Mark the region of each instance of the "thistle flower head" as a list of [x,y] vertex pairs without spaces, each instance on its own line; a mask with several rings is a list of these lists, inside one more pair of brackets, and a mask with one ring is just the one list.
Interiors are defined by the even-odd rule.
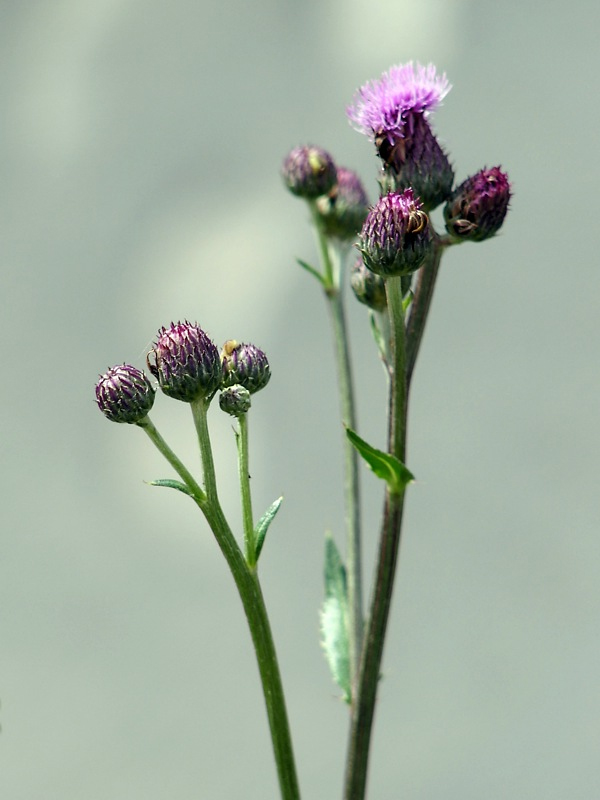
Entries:
[[234,384],[223,389],[219,397],[219,403],[221,410],[235,417],[239,417],[247,412],[251,406],[251,394],[247,389],[239,384]]
[[468,178],[453,192],[444,209],[444,216],[448,233],[455,239],[461,241],[482,241],[496,234],[502,225],[507,212],[511,193],[511,187],[507,175],[498,166],[488,169],[484,168],[474,175]]
[[446,154],[440,145],[427,118],[451,88],[445,75],[437,76],[434,65],[423,66],[410,63],[393,67],[378,80],[368,83],[360,89],[347,112],[356,129],[368,135],[374,142],[383,164],[381,182],[382,192],[402,192],[409,187],[419,196],[426,211],[432,210],[449,197],[455,176]]
[[285,184],[292,193],[306,199],[314,199],[330,191],[336,183],[336,166],[330,154],[321,148],[308,145],[293,149],[286,157],[283,163],[281,172]]
[[350,282],[352,290],[357,300],[372,309],[378,311],[385,309],[387,304],[384,278],[368,269],[365,265],[362,256],[359,256],[351,267],[350,274]]
[[100,377],[95,387],[96,401],[101,412],[110,420],[115,422],[133,424],[138,423],[146,417],[153,405],[155,397],[155,391],[146,375],[140,370],[130,365],[125,364],[112,367]]
[[253,344],[240,343],[234,340],[228,340],[224,345],[221,352],[222,372],[222,386],[227,387],[238,383],[252,394],[265,387],[269,381],[271,376],[269,364],[265,353]]
[[387,139],[390,145],[405,137],[407,126],[410,134],[411,116],[417,114],[425,115],[436,108],[451,88],[445,74],[438,76],[434,65],[422,66],[411,61],[403,65],[393,66],[378,79],[368,82],[359,89],[354,98],[353,104],[348,107],[347,114],[354,127],[375,141],[379,138]]
[[362,254],[365,265],[373,272],[385,277],[407,275],[417,270],[422,264],[430,248],[432,240],[428,216],[422,209],[422,204],[415,198],[411,189],[406,189],[402,194],[390,193],[381,197],[368,214],[359,237],[359,249]]
[[158,380],[160,388],[169,397],[190,403],[201,398],[210,399],[221,384],[221,364],[217,348],[204,331],[198,325],[187,322],[171,323],[170,328],[159,329],[156,343],[146,358],[150,371]]
[[326,235],[342,240],[351,240],[355,238],[363,223],[368,211],[368,197],[360,179],[354,171],[343,167],[337,167],[337,182],[329,192],[316,200],[316,207]]

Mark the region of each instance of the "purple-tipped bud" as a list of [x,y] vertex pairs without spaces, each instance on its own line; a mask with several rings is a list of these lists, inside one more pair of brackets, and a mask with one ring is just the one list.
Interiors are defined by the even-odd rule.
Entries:
[[252,394],[265,387],[269,381],[271,376],[269,364],[265,353],[253,344],[239,343],[234,340],[228,340],[224,345],[221,353],[222,367],[222,386],[227,387],[238,383],[245,388]]
[[411,189],[407,189],[401,194],[390,193],[381,197],[375,206],[370,210],[361,232],[359,248],[366,266],[372,271],[385,277],[407,275],[417,270],[422,264],[432,244],[432,237],[427,214],[422,209],[422,204],[415,198]]
[[284,160],[282,168],[282,177],[287,187],[293,194],[308,199],[314,199],[329,192],[334,186],[336,182],[336,166],[331,156],[324,149],[314,146],[302,146],[292,150]]
[[174,324],[167,328],[159,329],[157,341],[147,357],[147,363],[151,372],[158,380],[160,388],[169,397],[190,403],[202,398],[210,398],[221,385],[221,364],[217,348],[204,331],[199,326],[187,322]]
[[370,308],[377,311],[381,311],[386,308],[387,303],[384,278],[368,269],[365,265],[361,256],[359,256],[351,268],[350,277],[351,287],[357,299]]
[[502,225],[507,212],[511,193],[511,188],[507,174],[502,172],[499,166],[488,169],[483,169],[463,182],[453,193],[444,209],[444,214],[447,232],[457,241],[482,241],[495,235]]
[[144,372],[130,365],[123,364],[112,367],[100,377],[95,387],[96,401],[99,408],[106,417],[113,422],[135,424],[143,420],[152,408],[155,397],[155,392]]
[[251,393],[245,388],[238,384],[234,384],[223,389],[219,398],[219,403],[221,410],[235,417],[239,417],[247,412],[251,406]]
[[322,224],[324,233],[328,236],[344,240],[351,240],[355,239],[363,224],[368,212],[368,198],[361,181],[355,172],[346,168],[340,167],[337,170],[337,182],[327,195],[318,198],[316,205]]

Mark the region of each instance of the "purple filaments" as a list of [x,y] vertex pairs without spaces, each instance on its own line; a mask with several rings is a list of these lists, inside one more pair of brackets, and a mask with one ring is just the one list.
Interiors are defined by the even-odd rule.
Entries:
[[356,94],[353,102],[347,109],[347,114],[354,127],[371,138],[384,137],[392,144],[398,139],[404,137],[404,130],[412,114],[425,114],[436,107],[450,90],[451,86],[444,74],[437,76],[434,64],[423,66],[412,62],[392,67],[377,80],[370,81],[361,87]]

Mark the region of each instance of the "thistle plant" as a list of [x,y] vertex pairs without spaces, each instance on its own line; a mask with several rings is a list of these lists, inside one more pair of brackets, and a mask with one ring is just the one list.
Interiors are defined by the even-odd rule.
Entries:
[[[337,165],[332,155],[313,145],[295,147],[284,160],[281,172],[285,186],[308,206],[317,244],[318,264],[297,260],[322,290],[331,321],[343,435],[345,545],[341,547],[330,534],[325,539],[325,596],[320,616],[324,654],[349,711],[349,733],[343,797],[347,800],[363,800],[366,792],[371,733],[399,551],[406,490],[414,478],[406,462],[407,411],[412,379],[444,251],[463,242],[481,242],[494,236],[503,225],[512,192],[508,177],[499,167],[484,168],[454,187],[454,170],[431,125],[431,114],[451,89],[445,75],[438,75],[435,67],[409,63],[394,67],[359,89],[346,113],[353,126],[370,139],[380,160],[379,197],[371,207],[363,183],[354,171]],[[271,372],[266,354],[256,345],[228,339],[219,350],[201,326],[185,321],[161,328],[147,358],[147,368],[165,397],[189,404],[201,457],[202,477],[193,476],[149,419],[157,391],[150,378],[135,365],[116,365],[99,378],[96,387],[97,406],[109,420],[140,427],[167,460],[176,476],[152,481],[152,485],[177,489],[196,505],[214,535],[235,581],[253,640],[264,695],[281,795],[284,800],[298,800],[300,792],[277,657],[258,573],[260,555],[282,500],[278,497],[258,519],[254,516],[249,477],[249,416],[255,395],[270,384]],[[356,299],[366,307],[388,388],[388,414],[381,427],[388,435],[383,449],[364,441],[357,429],[356,401],[345,306]],[[210,437],[208,411],[217,395],[219,408],[234,419],[243,528],[236,536],[220,505]],[[377,556],[371,586],[364,587],[359,459],[363,459],[384,487]],[[429,213],[443,203],[444,232],[435,229]],[[344,290],[349,282],[353,295]]]

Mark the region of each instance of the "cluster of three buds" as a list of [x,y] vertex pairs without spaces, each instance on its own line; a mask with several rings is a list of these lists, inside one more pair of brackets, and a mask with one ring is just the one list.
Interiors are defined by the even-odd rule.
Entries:
[[[191,403],[201,400],[210,401],[217,391],[222,390],[219,400],[221,409],[235,417],[247,412],[251,404],[250,396],[266,386],[270,378],[270,367],[265,353],[254,345],[241,343],[231,340],[226,342],[220,353],[206,333],[198,325],[187,322],[171,323],[169,328],[161,328],[154,346],[147,358],[148,367],[164,394],[172,398]],[[95,389],[97,406],[109,420],[122,423],[138,424],[144,420],[154,404],[155,390],[145,373],[130,364],[116,365],[99,378]]]

